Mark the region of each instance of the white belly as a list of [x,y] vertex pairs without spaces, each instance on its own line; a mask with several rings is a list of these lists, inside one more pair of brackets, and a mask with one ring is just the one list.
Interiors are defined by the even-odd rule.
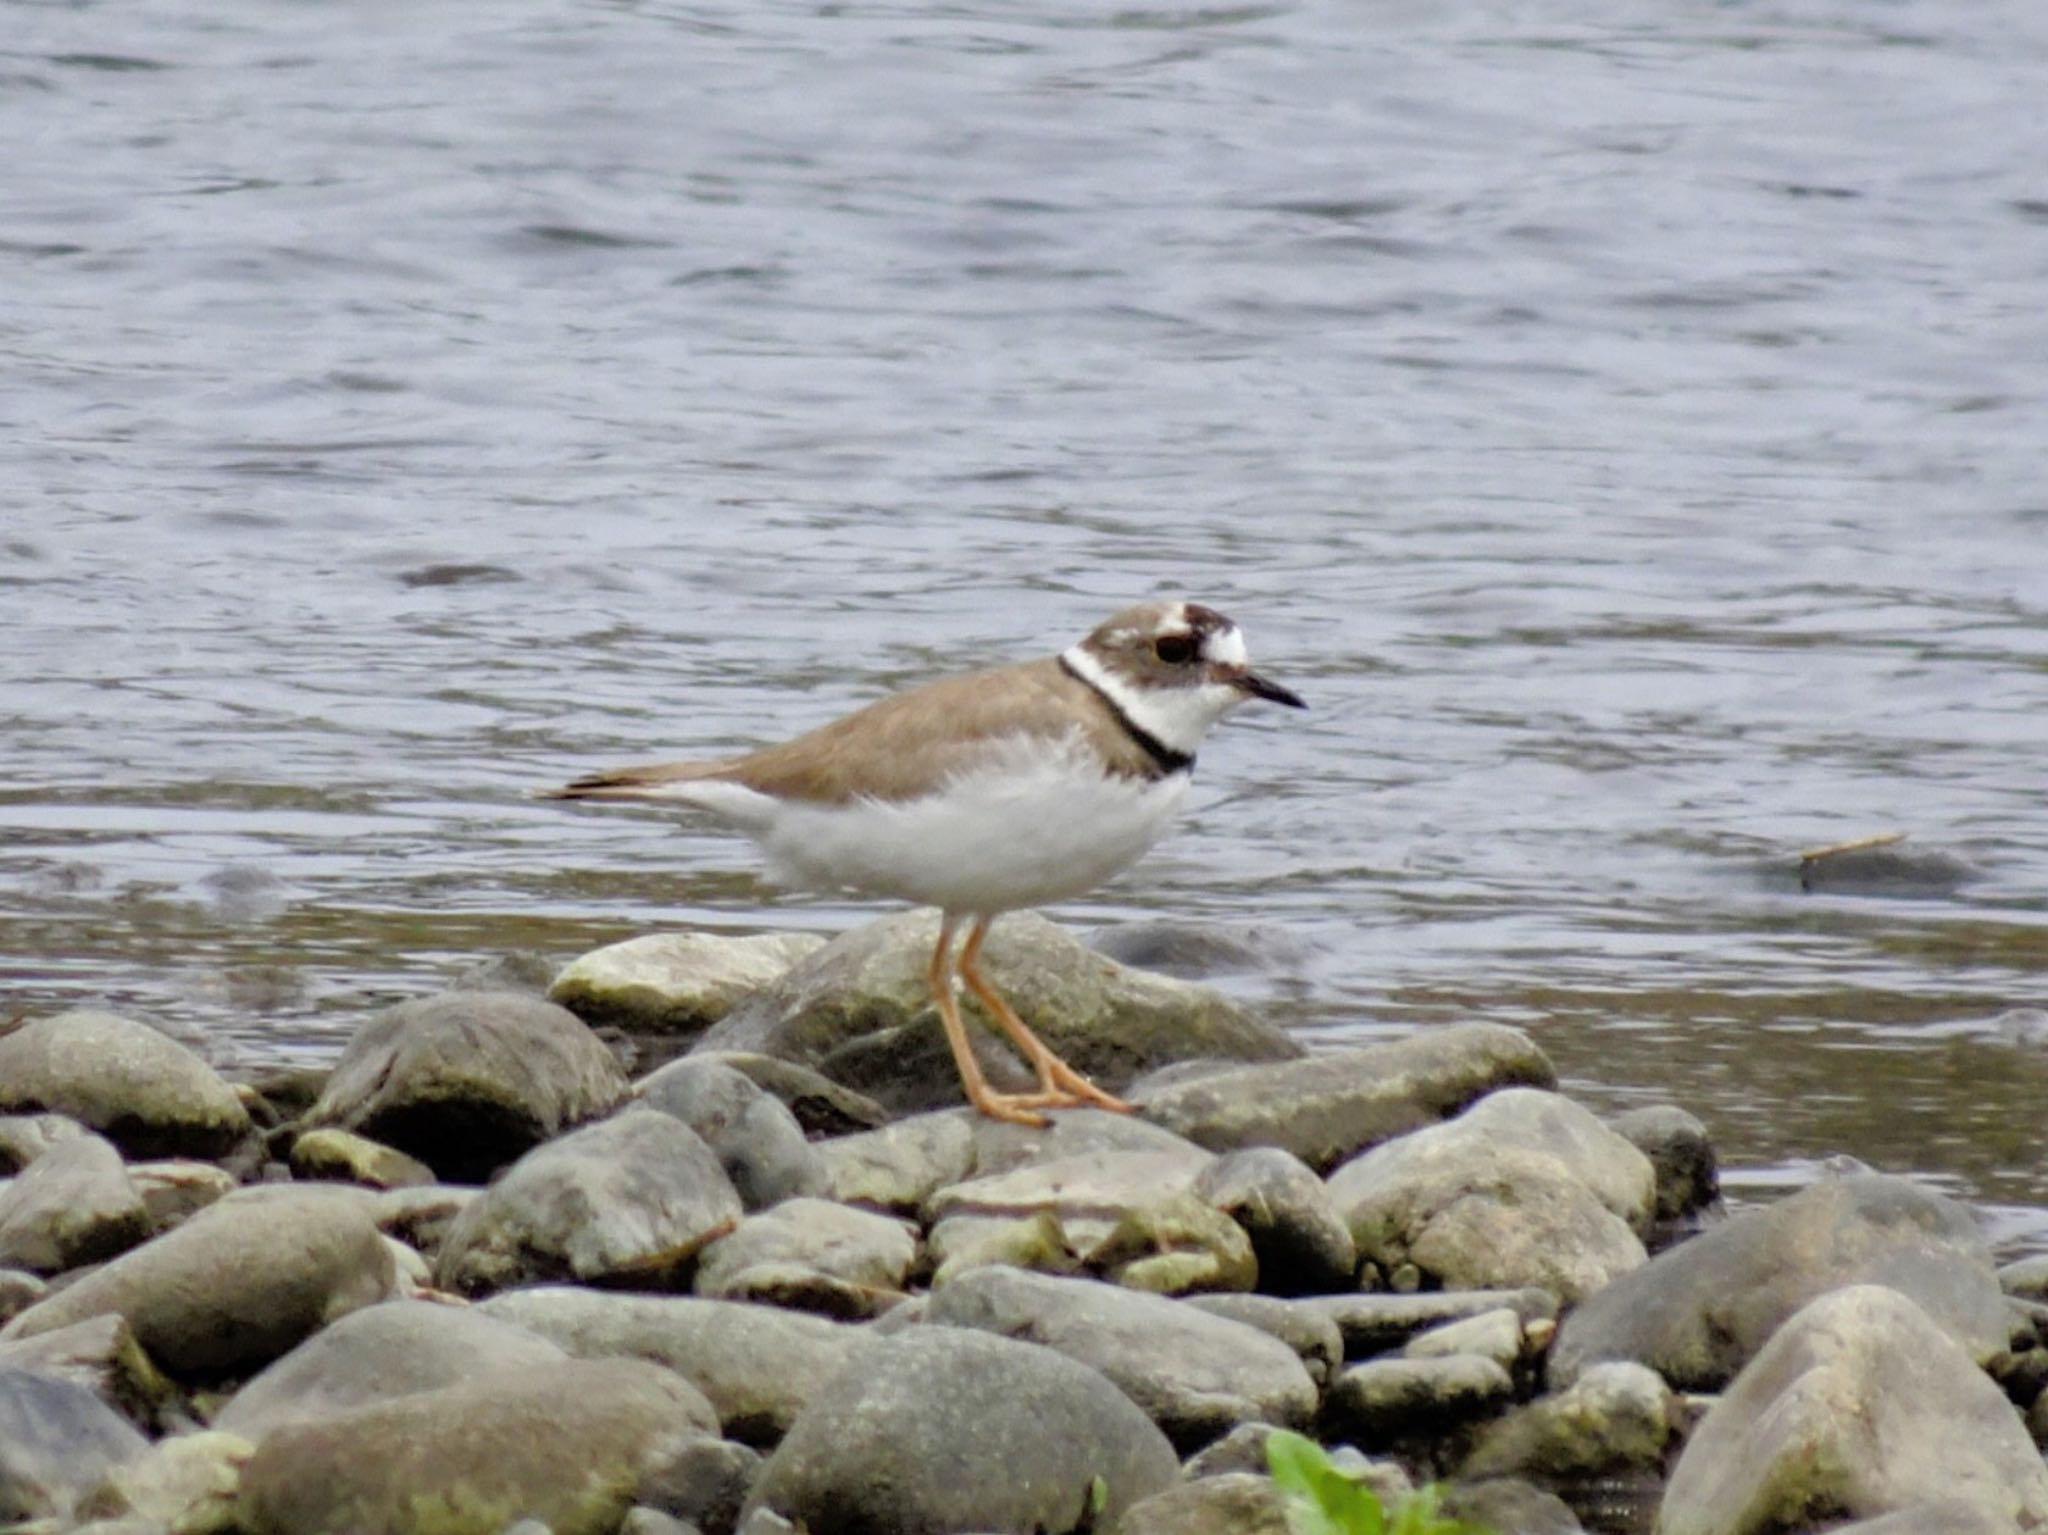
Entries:
[[778,877],[808,887],[840,887],[942,907],[949,912],[989,915],[1075,896],[1092,889],[1134,862],[1160,838],[1186,795],[1187,774],[1150,781],[1105,776],[1092,757],[1078,750],[1046,752],[1043,742],[953,781],[938,793],[906,803],[859,801],[843,806],[781,805],[749,830],[763,846]]

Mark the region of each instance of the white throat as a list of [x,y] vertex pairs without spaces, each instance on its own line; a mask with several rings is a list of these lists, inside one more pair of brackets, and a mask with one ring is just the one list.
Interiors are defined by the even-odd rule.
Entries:
[[1245,698],[1235,687],[1213,683],[1164,688],[1136,685],[1103,665],[1094,654],[1078,644],[1065,651],[1063,661],[1078,676],[1108,699],[1130,723],[1173,751],[1192,756],[1209,730]]

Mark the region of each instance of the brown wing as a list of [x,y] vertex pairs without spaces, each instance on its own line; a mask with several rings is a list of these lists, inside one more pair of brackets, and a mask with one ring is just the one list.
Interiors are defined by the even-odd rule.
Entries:
[[1104,757],[1108,772],[1152,776],[1157,767],[1098,694],[1065,672],[1054,657],[947,679],[885,698],[790,741],[737,758],[649,765],[581,778],[553,795],[564,798],[622,799],[661,797],[663,788],[692,780],[730,781],[779,798],[840,804],[861,797],[890,801],[918,798],[954,773],[970,768],[996,742],[1021,736],[1057,740],[1080,728]]

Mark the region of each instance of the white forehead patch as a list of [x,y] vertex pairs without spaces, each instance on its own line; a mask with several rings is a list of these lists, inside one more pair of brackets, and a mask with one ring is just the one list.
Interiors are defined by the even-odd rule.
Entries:
[[1249,664],[1248,651],[1240,630],[1233,625],[1210,633],[1205,639],[1202,652],[1205,659],[1213,663],[1229,666],[1245,666]]

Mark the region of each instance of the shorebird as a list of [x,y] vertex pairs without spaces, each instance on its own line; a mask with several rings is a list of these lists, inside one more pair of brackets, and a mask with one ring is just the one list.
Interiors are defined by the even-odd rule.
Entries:
[[[550,793],[553,798],[679,804],[709,812],[749,836],[765,851],[773,875],[787,884],[901,899],[940,908],[941,923],[926,977],[969,1102],[986,1116],[1041,1125],[1040,1108],[1087,1105],[1128,1113],[1131,1106],[1089,1081],[1041,1041],[986,979],[977,960],[997,915],[1079,895],[1131,865],[1161,836],[1186,795],[1200,742],[1223,717],[1253,698],[1304,708],[1297,694],[1253,671],[1238,625],[1213,607],[1165,599],[1128,607],[1059,655],[943,679],[883,699],[783,743],[739,756],[638,766],[586,776]],[[1036,1092],[1008,1094],[992,1090],[969,1044],[955,992],[956,975],[1032,1065]]]

